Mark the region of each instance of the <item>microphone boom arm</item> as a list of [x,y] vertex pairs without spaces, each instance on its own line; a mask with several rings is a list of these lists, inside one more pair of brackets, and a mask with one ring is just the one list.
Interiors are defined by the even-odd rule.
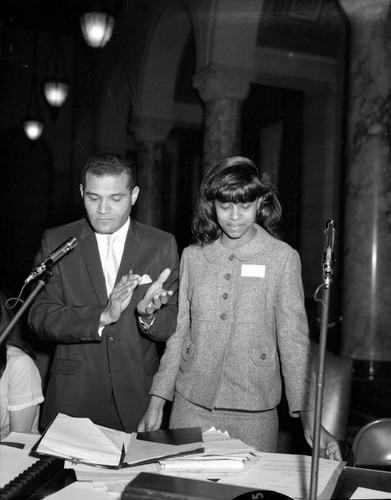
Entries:
[[39,280],[36,284],[35,287],[23,303],[14,316],[10,322],[0,336],[0,344],[1,346],[8,336],[19,319],[35,297],[44,286],[45,286],[46,282],[50,275],[50,271],[44,273],[44,277]]
[[39,276],[46,271],[50,271],[56,262],[62,258],[66,254],[74,248],[78,243],[77,239],[73,237],[70,237],[61,245],[56,249],[40,264],[31,272],[24,282],[26,284],[27,284],[34,279]]
[[[315,300],[319,301],[322,305],[322,310],[319,343],[319,356],[316,385],[316,394],[314,424],[313,446],[312,453],[311,470],[310,493],[310,500],[316,500],[317,496],[320,443],[323,396],[324,374],[325,357],[327,342],[327,335],[330,293],[330,287],[332,280],[335,261],[333,249],[334,248],[335,230],[333,220],[327,222],[325,232],[326,236],[325,241],[325,249],[323,257],[323,284],[319,286],[315,294]],[[317,291],[323,286],[323,300],[316,299]]]

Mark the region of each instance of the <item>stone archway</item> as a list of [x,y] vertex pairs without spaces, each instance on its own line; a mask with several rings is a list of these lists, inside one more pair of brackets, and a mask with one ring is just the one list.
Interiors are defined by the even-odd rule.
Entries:
[[[182,2],[178,0],[162,6],[151,21],[145,51],[142,57],[137,89],[139,107],[138,112],[132,119],[131,128],[137,143],[137,170],[140,188],[140,194],[136,207],[136,217],[146,223],[169,229],[172,224],[164,219],[168,217],[175,218],[175,214],[167,214],[167,207],[163,205],[165,199],[175,199],[178,192],[178,180],[182,166],[178,154],[172,153],[178,143],[173,138],[168,142],[169,137],[175,127],[201,127],[202,117],[200,102],[183,102],[177,100],[177,85],[184,53],[192,33],[192,26],[189,14]],[[163,176],[163,172],[169,172],[170,182]],[[171,190],[168,195],[163,193],[164,188]]]

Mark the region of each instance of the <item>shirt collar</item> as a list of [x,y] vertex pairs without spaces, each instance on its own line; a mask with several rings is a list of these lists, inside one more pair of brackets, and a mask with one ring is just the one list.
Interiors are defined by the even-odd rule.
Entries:
[[130,219],[128,216],[128,218],[124,225],[115,232],[113,234],[117,239],[121,241],[121,243],[125,243],[126,238],[129,228],[130,223]]
[[[111,234],[123,245],[125,244],[126,239],[130,224],[130,219],[128,216],[128,218],[124,225],[119,228],[118,230]],[[107,234],[97,233],[95,233],[98,240],[102,239],[106,239]]]
[[247,243],[235,249],[230,249],[223,246],[219,237],[214,243],[207,244],[203,248],[203,252],[206,258],[212,263],[227,259],[231,255],[235,255],[238,260],[243,261],[247,261],[252,259],[263,252],[266,240],[272,237],[260,226],[256,224],[255,225],[257,231],[254,237]]

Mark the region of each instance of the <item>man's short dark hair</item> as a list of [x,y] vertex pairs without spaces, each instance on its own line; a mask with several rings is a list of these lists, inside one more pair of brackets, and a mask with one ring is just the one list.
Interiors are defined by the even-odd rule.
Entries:
[[126,156],[114,153],[103,153],[92,156],[88,159],[82,171],[81,181],[83,187],[85,187],[86,179],[86,174],[90,173],[95,176],[101,177],[102,176],[118,176],[125,172],[128,176],[128,186],[131,193],[136,185],[136,174],[134,165]]

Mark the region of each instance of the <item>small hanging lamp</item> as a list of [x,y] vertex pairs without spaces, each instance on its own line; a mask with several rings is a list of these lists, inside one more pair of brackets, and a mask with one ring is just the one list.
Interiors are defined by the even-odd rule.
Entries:
[[115,22],[114,17],[109,13],[101,11],[91,11],[82,13],[80,17],[81,29],[84,38],[87,44],[88,45],[94,48],[101,48],[105,46],[112,36]]
[[45,73],[45,77],[43,81],[43,91],[45,98],[49,105],[55,108],[58,108],[62,106],[67,98],[69,91],[69,84],[65,74],[65,65],[66,67],[65,58],[62,49],[61,40],[59,35],[56,32],[53,36],[53,41],[51,50],[49,54],[47,66]]
[[22,121],[22,126],[25,133],[28,138],[33,141],[38,140],[42,134],[43,131],[44,121],[41,116],[39,106],[39,96],[36,71],[37,63],[37,35],[35,32],[34,48],[33,69],[28,103],[25,117]]
[[43,82],[43,88],[45,97],[49,105],[56,107],[61,107],[64,103],[68,95],[69,91],[69,85],[67,82],[56,79],[49,79]]

